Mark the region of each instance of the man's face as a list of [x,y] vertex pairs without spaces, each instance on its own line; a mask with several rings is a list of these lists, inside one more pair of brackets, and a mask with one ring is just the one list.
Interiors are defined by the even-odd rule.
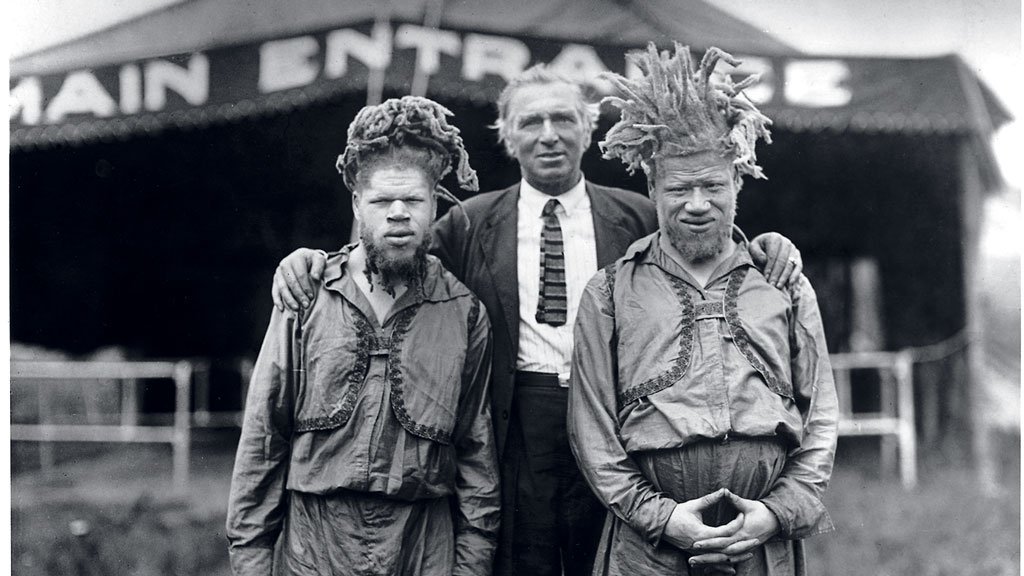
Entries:
[[407,270],[415,270],[416,258],[424,254],[430,239],[430,230],[436,211],[436,202],[431,184],[421,168],[409,166],[385,165],[375,169],[358,187],[358,191],[353,196],[353,211],[360,225],[360,236],[370,257],[372,267],[399,272],[400,277]]
[[526,85],[516,90],[511,97],[508,109],[509,137],[512,153],[519,162],[523,178],[537,189],[551,195],[558,195],[565,192],[578,182],[581,176],[580,167],[581,158],[590,142],[590,136],[577,110],[578,97],[571,87],[561,83],[556,84]]
[[731,162],[714,152],[703,152],[692,155],[661,158],[657,162],[654,195],[660,227],[668,236],[670,242],[689,263],[701,263],[716,257],[726,246],[731,237],[731,231],[735,217],[738,188]]

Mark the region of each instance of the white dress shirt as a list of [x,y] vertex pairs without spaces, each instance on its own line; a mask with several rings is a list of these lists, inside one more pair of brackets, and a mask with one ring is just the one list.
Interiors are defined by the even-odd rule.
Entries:
[[[517,368],[524,371],[557,373],[563,383],[568,382],[573,342],[573,329],[582,293],[587,283],[597,271],[596,241],[590,199],[586,192],[585,180],[581,178],[579,182],[567,192],[557,197],[546,195],[522,180],[518,202],[517,259],[519,310],[520,317]],[[562,232],[567,290],[567,322],[558,327],[536,322],[535,316],[539,300],[540,282],[540,255],[543,225],[542,212],[545,205],[552,197],[561,203],[556,210]]]

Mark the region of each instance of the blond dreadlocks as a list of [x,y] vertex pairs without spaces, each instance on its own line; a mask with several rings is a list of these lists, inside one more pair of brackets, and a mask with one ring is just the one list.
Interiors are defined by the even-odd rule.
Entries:
[[411,148],[425,151],[421,165],[435,182],[435,194],[457,204],[465,217],[465,211],[457,197],[440,185],[440,181],[456,166],[456,175],[459,187],[475,193],[479,188],[477,175],[471,166],[458,128],[448,124],[446,116],[453,116],[451,111],[430,99],[414,96],[407,96],[397,99],[389,99],[378,105],[363,107],[348,128],[346,149],[337,159],[336,167],[350,190],[355,191],[360,171],[382,156],[401,148]]
[[740,93],[759,79],[755,74],[735,84],[727,76],[720,82],[712,82],[711,75],[720,59],[737,66],[740,62],[727,53],[714,47],[707,50],[697,70],[693,70],[689,48],[674,42],[675,55],[659,51],[651,42],[645,52],[630,54],[626,57],[641,70],[642,76],[633,81],[615,73],[604,73],[603,77],[612,82],[620,91],[623,97],[609,96],[602,100],[621,110],[621,118],[599,144],[605,159],[620,158],[631,174],[638,168],[643,168],[650,178],[657,158],[712,150],[732,160],[737,175],[748,174],[757,178],[766,178],[756,162],[755,142],[759,137],[771,144],[768,127],[772,122]]

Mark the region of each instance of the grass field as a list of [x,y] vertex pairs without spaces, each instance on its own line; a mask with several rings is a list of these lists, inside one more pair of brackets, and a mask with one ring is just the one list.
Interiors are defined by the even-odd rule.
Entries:
[[[165,575],[229,575],[223,523],[236,434],[198,434],[193,446],[191,483],[187,495],[173,495],[170,480],[170,449],[163,447],[99,447],[60,445],[57,451],[59,465],[50,476],[43,476],[35,465],[36,446],[17,444],[12,451],[14,474],[12,481],[12,573],[21,576],[58,575],[148,576]],[[826,501],[838,531],[811,539],[808,548],[812,574],[830,575],[926,576],[961,575],[998,576],[1020,574],[1020,536],[1019,459],[1013,453],[1003,465],[1005,492],[997,496],[980,496],[968,471],[961,469],[924,470],[919,488],[907,493],[894,479],[881,480],[867,457],[853,455],[841,442],[833,483]],[[88,534],[75,536],[71,527]]]

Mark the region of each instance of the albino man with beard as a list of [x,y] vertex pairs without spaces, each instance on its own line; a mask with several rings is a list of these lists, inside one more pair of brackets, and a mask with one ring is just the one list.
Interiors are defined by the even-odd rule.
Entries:
[[762,176],[754,150],[757,137],[768,138],[769,120],[740,95],[748,80],[734,86],[727,78],[717,85],[711,74],[720,58],[737,63],[718,49],[710,49],[694,73],[688,48],[676,44],[675,55],[659,54],[652,44],[643,56],[630,56],[643,75],[633,80],[610,74],[623,97],[607,99],[623,113],[601,144],[606,158],[619,158],[632,170],[643,168],[656,207],[659,231],[634,243],[621,259],[591,280],[582,297],[576,324],[568,423],[570,442],[587,482],[609,510],[594,574],[623,575],[743,574],[780,576],[806,573],[801,539],[833,528],[821,499],[831,475],[837,435],[837,400],[816,296],[805,276],[785,289],[774,287],[752,263],[743,234],[733,225],[742,175]]
[[425,98],[405,97],[362,109],[349,128],[347,146],[337,165],[352,193],[353,210],[360,226],[360,242],[330,257],[314,302],[299,314],[275,310],[252,379],[232,482],[227,524],[232,570],[237,575],[271,575],[275,544],[281,539],[277,573],[304,575],[418,574],[442,576],[489,573],[496,543],[500,500],[488,391],[491,349],[488,315],[478,299],[427,253],[438,194],[454,199],[438,183],[454,164],[460,186],[475,191],[478,185],[457,129],[447,123],[448,110]]

